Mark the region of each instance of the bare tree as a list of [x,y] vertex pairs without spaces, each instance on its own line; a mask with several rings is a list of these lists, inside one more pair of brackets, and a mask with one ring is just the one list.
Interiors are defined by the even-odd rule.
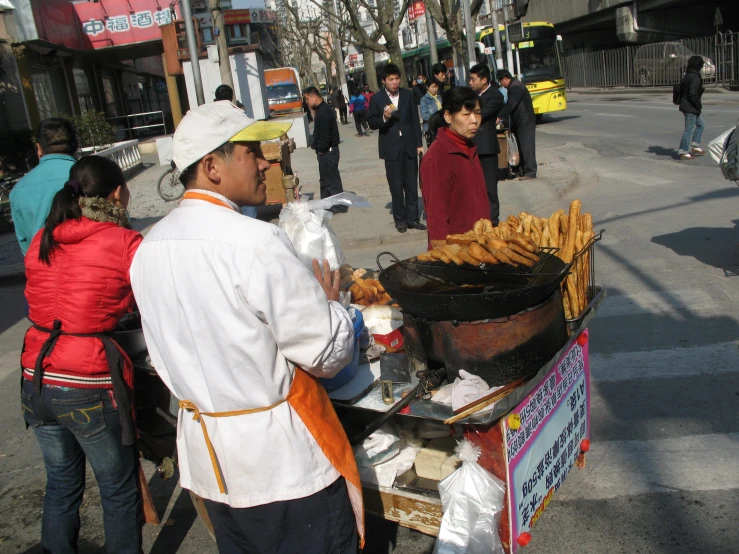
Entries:
[[320,86],[320,82],[312,67],[313,50],[311,49],[313,28],[314,30],[313,22],[310,20],[305,21],[301,19],[298,8],[291,6],[289,2],[285,2],[287,20],[283,30],[286,57],[292,61],[294,66],[297,68],[303,82],[318,87]]
[[[424,0],[426,8],[440,27],[446,31],[447,38],[452,46],[456,63],[468,68],[470,66],[470,62],[467,50],[464,44],[463,33],[464,26],[462,19],[462,5],[460,0]],[[476,19],[482,6],[483,0],[471,0],[471,10],[473,22]]]
[[[377,91],[378,85],[374,68],[374,54],[386,52],[390,55],[391,60],[400,67],[401,75],[401,86],[407,86],[407,80],[402,60],[402,54],[398,34],[400,27],[409,5],[409,0],[399,0],[399,10],[395,12],[395,0],[375,0],[370,4],[371,0],[337,0],[343,8],[342,13],[335,16],[338,20],[340,31],[344,30],[350,34],[349,42],[362,49],[365,66],[365,73],[369,86]],[[362,24],[361,18],[362,8],[369,14],[373,24],[373,30],[368,32]],[[329,17],[333,17],[325,8],[319,0],[311,0]],[[384,38],[384,45],[378,42],[380,38]]]

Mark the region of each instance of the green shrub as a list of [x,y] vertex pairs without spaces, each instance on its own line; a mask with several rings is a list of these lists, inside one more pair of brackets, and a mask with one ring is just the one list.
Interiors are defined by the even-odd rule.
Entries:
[[90,110],[73,117],[67,114],[60,114],[57,116],[71,121],[74,125],[77,131],[79,148],[93,147],[96,151],[104,149],[112,145],[115,141],[116,132],[113,126],[105,119],[105,115],[101,112]]

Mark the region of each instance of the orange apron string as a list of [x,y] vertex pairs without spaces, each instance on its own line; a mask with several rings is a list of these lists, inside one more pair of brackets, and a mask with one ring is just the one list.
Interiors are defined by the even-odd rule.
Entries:
[[220,492],[225,495],[226,488],[222,472],[207,431],[203,416],[214,417],[231,417],[269,411],[287,401],[290,406],[297,414],[328,460],[345,480],[355,516],[361,547],[364,547],[364,510],[362,494],[362,488],[354,454],[345,432],[325,390],[318,380],[300,368],[296,367],[288,397],[266,407],[224,412],[201,412],[190,400],[180,400],[179,407],[193,414],[193,419],[200,423]]
[[233,211],[233,209],[230,205],[226,203],[221,200],[206,194],[201,193],[192,191],[186,191],[183,196],[181,200],[200,200],[208,202],[217,205],[225,207]]
[[183,400],[179,401],[179,407],[189,412],[193,412],[193,420],[200,423],[206,444],[221,494],[226,494],[224,479],[211,441],[209,436],[205,422],[202,416],[215,417],[231,417],[252,414],[271,410],[287,400],[283,399],[269,406],[257,408],[233,411],[217,412],[202,412],[196,407],[194,403],[188,400]]

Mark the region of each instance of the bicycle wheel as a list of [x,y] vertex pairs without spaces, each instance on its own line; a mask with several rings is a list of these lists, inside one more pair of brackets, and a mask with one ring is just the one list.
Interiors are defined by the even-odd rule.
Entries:
[[177,200],[182,197],[185,191],[185,187],[181,183],[179,179],[179,172],[173,169],[169,169],[160,176],[157,186],[157,191],[159,195],[164,201],[168,202]]

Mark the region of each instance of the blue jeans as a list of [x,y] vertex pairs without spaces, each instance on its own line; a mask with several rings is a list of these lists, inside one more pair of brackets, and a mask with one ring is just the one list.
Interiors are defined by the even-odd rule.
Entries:
[[699,115],[688,113],[684,113],[685,121],[685,130],[680,142],[679,151],[680,154],[689,153],[692,146],[693,147],[699,147],[705,126],[705,122],[701,115]]
[[85,459],[89,461],[99,486],[103,509],[106,549],[109,554],[139,554],[142,548],[141,529],[143,521],[140,507],[136,480],[137,470],[137,455],[135,447],[123,447],[119,416],[107,389],[78,389],[43,386],[40,395],[35,392],[31,382],[24,380],[21,393],[23,418],[33,428],[41,449],[47,473],[47,480],[42,523],[42,547],[44,553],[76,553],[80,524],[79,510],[85,487]]

